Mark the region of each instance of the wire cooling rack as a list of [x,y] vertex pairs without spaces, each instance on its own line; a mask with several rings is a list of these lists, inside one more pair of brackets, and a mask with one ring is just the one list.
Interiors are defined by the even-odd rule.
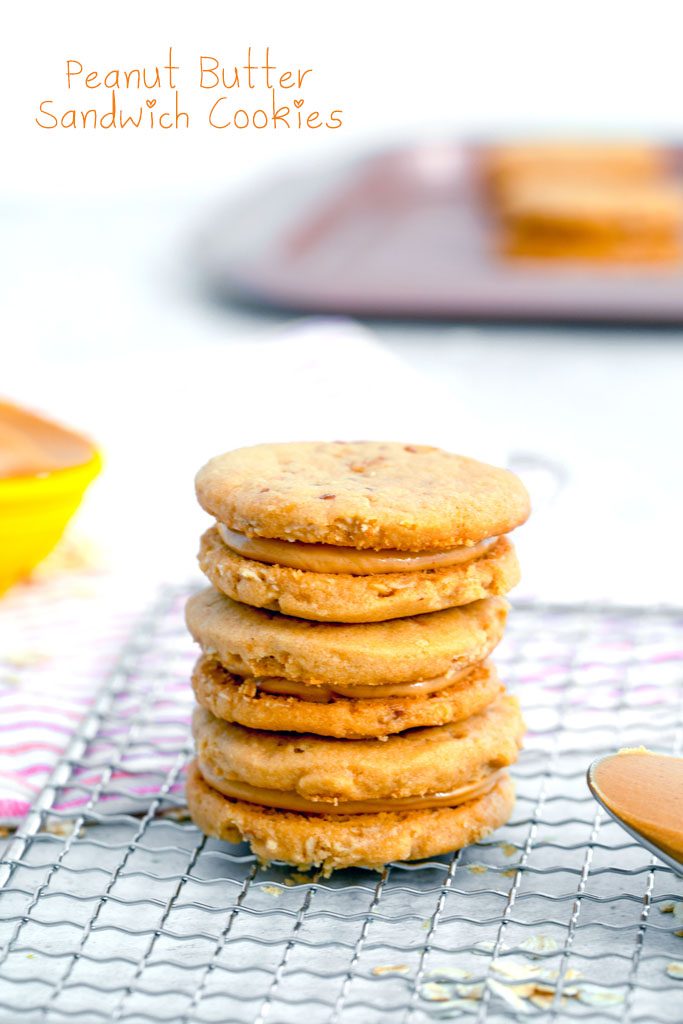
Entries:
[[185,816],[182,781],[188,753],[189,671],[195,654],[182,622],[183,591],[172,590],[140,622],[0,863],[0,1019],[3,1023],[86,1021],[268,1024],[420,1024],[439,1019],[502,1020],[673,1022],[683,1021],[683,984],[666,970],[683,955],[683,880],[650,856],[600,811],[585,787],[585,768],[593,757],[616,746],[642,743],[663,751],[681,750],[683,726],[683,611],[516,606],[497,658],[503,676],[523,702],[530,732],[516,775],[519,796],[513,822],[479,845],[433,861],[390,865],[381,875],[359,870],[337,873],[329,879],[301,875],[282,864],[260,869],[246,848],[205,839]]

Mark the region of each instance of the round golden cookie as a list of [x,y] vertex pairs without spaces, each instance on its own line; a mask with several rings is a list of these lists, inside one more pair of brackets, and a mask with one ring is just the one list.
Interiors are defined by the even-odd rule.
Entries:
[[493,771],[515,763],[521,744],[524,725],[516,698],[504,694],[479,714],[461,722],[413,730],[381,739],[343,740],[306,734],[278,733],[254,730],[218,719],[201,706],[196,709],[192,718],[198,763],[216,779],[240,782],[255,787],[296,793],[308,800],[336,802],[421,796],[452,791],[478,782]]
[[321,621],[356,623],[380,621],[430,612],[467,604],[491,595],[504,595],[519,582],[519,568],[513,545],[506,537],[501,537],[478,558],[468,563],[432,570],[366,575],[319,573],[259,562],[231,551],[223,542],[216,528],[212,526],[200,539],[199,566],[215,587],[236,601],[294,616]]
[[523,523],[529,515],[529,498],[521,481],[513,473],[431,447],[390,442],[309,442],[259,445],[236,450],[213,458],[196,475],[196,491],[201,507],[231,528],[248,535],[367,549],[391,549],[421,551],[450,548],[506,533]]
[[333,624],[293,618],[235,602],[211,587],[190,598],[186,608],[186,622],[191,633],[206,654],[213,654],[226,669],[240,676],[278,676],[306,683],[368,684],[415,681],[434,678],[484,660],[502,638],[508,606],[502,597],[492,597],[464,606],[421,615],[368,624]]
[[205,656],[200,658],[194,669],[192,682],[197,702],[218,718],[254,729],[297,732],[348,739],[363,739],[383,736],[415,728],[441,725],[467,718],[480,712],[500,695],[502,687],[493,664],[489,662],[476,665],[448,688],[428,695],[358,699],[335,695],[328,704],[309,701],[297,697],[276,695],[254,690],[253,684],[231,674],[214,659]]
[[500,827],[510,818],[514,805],[514,788],[510,778],[504,775],[491,791],[480,797],[455,807],[341,816],[310,815],[273,809],[226,798],[207,784],[194,762],[188,772],[187,797],[190,813],[195,824],[206,834],[231,843],[247,841],[261,862],[280,860],[303,869],[319,866],[326,877],[334,870],[353,866],[379,870],[387,863],[434,857],[476,842]]

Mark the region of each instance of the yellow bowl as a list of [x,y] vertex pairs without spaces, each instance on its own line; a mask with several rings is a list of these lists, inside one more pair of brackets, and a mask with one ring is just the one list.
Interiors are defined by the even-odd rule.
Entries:
[[102,461],[100,453],[94,449],[92,457],[85,463],[35,476],[0,479],[0,593],[30,574],[31,570],[50,553],[60,539],[68,522],[80,504],[87,487],[100,470]]

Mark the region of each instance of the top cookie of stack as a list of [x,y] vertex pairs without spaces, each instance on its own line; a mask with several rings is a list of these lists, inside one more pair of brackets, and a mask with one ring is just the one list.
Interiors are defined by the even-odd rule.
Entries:
[[218,522],[201,537],[200,568],[220,591],[239,602],[305,619],[345,623],[369,623],[443,610],[509,591],[520,579],[514,547],[504,535],[525,521],[529,513],[528,495],[520,481],[510,472],[432,447],[377,442],[264,444],[233,451],[210,460],[196,478],[197,500]]

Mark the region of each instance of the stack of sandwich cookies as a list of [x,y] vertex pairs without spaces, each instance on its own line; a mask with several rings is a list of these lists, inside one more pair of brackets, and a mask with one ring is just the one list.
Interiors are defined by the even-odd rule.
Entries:
[[187,623],[202,652],[192,678],[199,707],[193,721],[198,754],[188,780],[188,800],[194,820],[206,832],[227,840],[247,839],[260,858],[331,869],[352,865],[379,867],[388,861],[436,855],[475,841],[508,820],[514,797],[506,768],[515,760],[524,728],[515,699],[507,696],[488,657],[502,637],[508,606],[500,595],[518,581],[517,561],[506,533],[527,519],[529,499],[513,474],[434,449],[391,443],[261,445],[215,458],[197,475],[198,500],[218,521],[202,540],[200,564],[214,586],[190,599]]

